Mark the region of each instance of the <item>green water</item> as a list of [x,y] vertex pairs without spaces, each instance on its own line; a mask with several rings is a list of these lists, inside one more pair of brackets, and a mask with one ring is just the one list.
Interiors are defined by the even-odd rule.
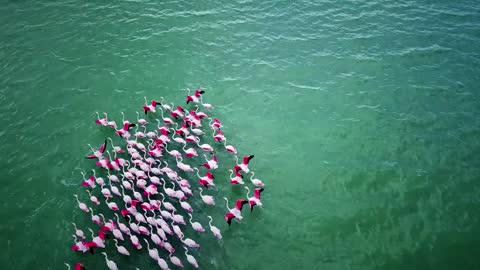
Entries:
[[[225,209],[221,196],[236,198],[244,195],[242,188],[228,186],[226,169],[234,163],[225,153],[219,159],[226,164],[222,172],[216,172],[216,207],[207,209],[197,200],[193,203],[200,222],[207,227],[205,214],[212,214],[225,239],[220,244],[210,235],[198,236],[189,230],[186,234],[202,243],[200,250],[191,252],[205,269],[479,269],[480,141],[480,10],[477,1],[99,1],[7,1],[0,6],[0,148],[1,154],[0,263],[2,269],[64,269],[63,263],[83,262],[88,269],[107,269],[103,257],[71,252],[71,222],[95,228],[88,216],[79,210],[71,194],[77,193],[87,202],[78,168],[89,169],[94,165],[83,158],[88,152],[87,142],[97,145],[113,132],[94,125],[95,111],[108,112],[110,117],[120,123],[122,110],[132,120],[143,103],[143,97],[160,98],[183,104],[186,87],[206,89],[205,101],[216,105],[214,115],[222,119],[229,142],[237,146],[240,155],[255,154],[251,167],[266,184],[262,199],[265,206],[251,214],[245,211],[243,221],[228,227],[222,218]],[[116,254],[113,245],[108,244],[107,251],[121,269],[160,269],[144,252],[125,259]]]

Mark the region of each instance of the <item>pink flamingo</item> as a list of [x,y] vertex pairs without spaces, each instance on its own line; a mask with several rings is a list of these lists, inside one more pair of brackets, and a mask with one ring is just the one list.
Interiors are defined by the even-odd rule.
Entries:
[[243,207],[244,203],[245,204],[249,202],[247,200],[239,199],[236,202],[235,208],[229,209],[228,204],[228,200],[226,197],[222,197],[226,200],[226,206],[228,210],[228,212],[229,213],[225,214],[225,218],[228,224],[231,225],[231,221],[233,218],[237,218],[238,220],[242,220],[241,211]]
[[181,106],[177,106],[177,109],[172,111],[171,111],[170,115],[174,118],[177,119],[178,117],[182,117],[184,116],[183,112],[185,111]]
[[104,143],[99,149],[100,150],[94,150],[92,146],[89,143],[88,145],[93,153],[85,158],[90,159],[98,158],[99,159],[103,157],[103,154],[106,148],[107,139]]
[[250,190],[248,187],[244,187],[247,191],[247,196],[249,204],[250,204],[251,212],[253,212],[254,205],[255,206],[263,206],[262,202],[260,200],[261,192],[265,189],[261,188],[255,188],[254,191],[254,197],[249,197]]
[[212,160],[208,160],[206,155],[204,154],[205,159],[207,162],[200,165],[206,167],[207,169],[211,169],[213,170],[218,168],[218,165],[216,155],[212,153],[213,158]]
[[107,126],[107,121],[108,123],[106,116],[105,116],[102,118],[99,117],[99,113],[97,112],[96,111],[97,116],[97,120],[95,122],[96,124],[104,126]]
[[198,103],[200,102],[200,98],[203,93],[205,93],[205,91],[198,89],[197,89],[194,94],[195,95],[187,95],[186,99],[186,103],[189,104],[191,102]]
[[237,165],[234,166],[234,169],[237,173],[240,169],[241,170],[247,173],[249,172],[249,170],[248,165],[250,160],[254,158],[254,155],[249,155],[251,156],[247,156],[243,157],[242,163],[240,165],[238,162],[238,158],[239,157],[235,156]]
[[223,133],[220,129],[216,130],[217,132],[217,133],[216,135],[214,130],[213,137],[216,140],[214,141],[220,142],[226,139],[225,138],[225,137]]
[[234,185],[238,184],[242,184],[242,185],[244,184],[243,180],[243,176],[237,171],[235,171],[235,176],[236,177],[232,178],[233,170],[229,170],[230,172],[230,184]]
[[144,97],[145,101],[145,106],[143,106],[144,113],[147,114],[148,110],[149,111],[153,113],[157,112],[156,111],[156,107],[157,105],[161,105],[161,104],[154,100],[151,103],[151,105],[147,105],[147,101],[146,97]]

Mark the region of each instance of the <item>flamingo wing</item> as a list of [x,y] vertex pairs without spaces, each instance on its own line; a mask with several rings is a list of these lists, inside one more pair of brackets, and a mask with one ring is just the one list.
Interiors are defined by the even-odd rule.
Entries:
[[254,158],[254,155],[249,155],[251,156],[246,156],[243,158],[243,162],[242,163],[246,165],[248,165],[250,160]]
[[226,215],[225,213],[225,219],[230,227],[231,223],[232,219],[236,216],[230,212],[229,211]]
[[107,141],[106,139],[104,143],[99,149],[99,151],[102,153],[104,153],[106,149]]
[[236,208],[241,211],[242,209],[244,204],[248,203],[248,201],[243,199],[238,199],[236,202],[235,208]]
[[89,159],[93,159],[97,157],[93,154],[89,155],[85,158]]
[[255,188],[254,193],[255,198],[259,199],[260,201],[261,192],[265,189],[263,188]]

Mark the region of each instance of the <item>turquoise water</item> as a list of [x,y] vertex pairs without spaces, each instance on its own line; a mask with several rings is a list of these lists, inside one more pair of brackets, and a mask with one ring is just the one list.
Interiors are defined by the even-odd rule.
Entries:
[[[224,237],[220,244],[210,235],[197,236],[189,230],[186,236],[197,239],[203,246],[192,253],[205,269],[479,269],[480,225],[478,212],[480,201],[480,104],[479,100],[480,58],[480,9],[476,1],[129,1],[102,2],[82,1],[6,1],[0,8],[0,118],[1,183],[0,262],[3,269],[64,269],[63,263],[83,262],[88,269],[107,269],[102,256],[72,253],[71,222],[95,228],[86,215],[78,209],[72,194],[77,193],[86,201],[78,168],[93,169],[93,164],[83,158],[88,152],[87,142],[97,145],[113,132],[94,125],[96,111],[107,113],[119,123],[121,110],[132,120],[143,103],[143,97],[160,98],[183,104],[185,92],[179,89],[201,87],[206,90],[205,101],[215,105],[214,115],[222,119],[229,142],[239,149],[239,155],[256,154],[251,166],[266,184],[262,199],[265,206],[251,215],[245,210],[243,221],[228,227],[221,218],[225,210],[222,196],[233,198],[243,196],[242,189],[228,186],[226,169],[234,162],[226,153],[219,156],[225,163],[224,171],[216,173],[216,208],[204,208],[197,199],[198,220],[207,227],[205,214],[212,214]],[[109,243],[108,253],[121,269],[154,269],[159,267],[144,253],[121,259]]]

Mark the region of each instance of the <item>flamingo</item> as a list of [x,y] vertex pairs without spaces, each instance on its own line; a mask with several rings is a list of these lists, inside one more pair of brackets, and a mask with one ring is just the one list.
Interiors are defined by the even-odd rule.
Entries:
[[179,239],[181,239],[184,235],[182,231],[179,226],[174,224],[174,221],[172,221],[171,225],[174,232]]
[[[131,123],[127,122],[129,123],[125,123],[121,129],[116,130],[116,134],[125,138],[128,138],[130,136],[129,129],[136,126],[136,124]],[[127,134],[129,135],[126,135]]]
[[113,141],[109,136],[108,139],[111,143],[112,148],[114,152],[119,154],[124,153],[124,151],[121,147],[117,146],[116,147],[113,143]]
[[147,114],[148,110],[149,111],[153,113],[157,112],[156,111],[156,107],[157,105],[161,105],[161,104],[154,100],[151,103],[151,105],[147,105],[147,101],[146,97],[144,97],[145,101],[145,106],[143,106],[144,113]]
[[251,212],[253,212],[253,210],[254,206],[258,205],[259,206],[263,206],[262,202],[260,200],[261,192],[265,189],[263,188],[255,188],[254,191],[254,197],[249,197],[250,190],[248,187],[244,187],[247,191],[247,195],[248,201],[250,205]]
[[242,184],[242,185],[244,184],[243,180],[243,176],[239,173],[241,172],[235,171],[235,176],[233,179],[232,176],[233,172],[234,174],[233,170],[229,170],[230,172],[230,184],[234,185],[237,184]]
[[122,196],[122,195],[119,190],[118,187],[117,187],[113,185],[112,186],[112,182],[111,179],[109,183],[111,191],[111,192],[116,195],[120,197]]
[[119,221],[119,217],[118,217],[117,213],[114,213],[115,217],[116,217],[116,221],[120,230],[124,233],[128,235],[130,235],[130,231],[128,227],[124,224]]
[[198,190],[199,188],[201,198],[203,202],[209,205],[215,205],[214,197],[209,195],[202,195],[202,190],[203,192],[202,188],[199,187]]
[[105,256],[105,259],[107,266],[110,270],[118,270],[118,268],[115,262],[111,260],[109,260],[106,253],[104,252],[101,253]]
[[197,142],[197,141],[199,138],[193,135],[188,135],[190,136],[186,136],[185,138],[187,142]]
[[182,225],[186,225],[186,221],[185,223],[184,218],[182,215],[175,214],[175,211],[177,210],[173,210],[171,214],[172,214],[172,218],[174,222]]
[[189,125],[188,122],[183,124],[182,124],[180,129],[179,130],[178,125],[179,124],[175,123],[176,128],[175,133],[182,136],[188,136],[190,133],[188,129]]
[[162,200],[161,200],[163,205],[165,208],[166,209],[170,211],[175,211],[176,209],[171,203],[167,202],[165,202],[165,198],[163,194],[164,193],[160,193],[160,194],[162,198]]
[[183,268],[184,266],[178,257],[174,256],[172,256],[173,252],[170,252],[170,253],[169,257],[171,262],[175,265],[179,267]]
[[148,251],[149,252],[149,256],[154,260],[157,261],[159,259],[159,255],[158,250],[154,248],[152,249],[149,248],[149,242],[145,239],[143,240],[146,242]]
[[[136,139],[140,138],[141,139],[145,138],[147,136],[143,133],[145,132],[138,131],[139,126],[136,126],[136,127],[134,135],[136,138]],[[138,142],[136,143],[138,144]],[[136,146],[138,147],[138,145]]]
[[173,232],[168,225],[168,223],[163,220],[164,219],[159,218],[157,220],[156,218],[157,225],[160,226],[162,230],[166,233],[170,235],[173,235]]
[[104,225],[102,226],[102,230],[110,232],[116,227],[114,223],[113,223],[110,219],[108,223],[107,221],[106,223],[105,218],[102,213],[98,214],[102,217],[103,223]]
[[200,111],[199,113],[198,109],[199,111],[199,106],[197,105],[195,105],[196,109],[195,112],[197,117],[201,119],[208,118],[208,115],[205,113]]
[[185,202],[186,201],[179,200],[179,202],[182,208],[188,212],[191,212],[189,213],[193,212],[193,210],[189,203]]
[[239,157],[235,156],[237,165],[234,166],[234,169],[237,173],[237,171],[241,170],[247,173],[249,173],[249,170],[248,165],[250,161],[250,160],[254,158],[254,155],[249,155],[251,156],[247,156],[243,157],[242,163],[240,165],[238,162],[238,158]]
[[137,121],[140,125],[144,126],[149,123],[148,122],[148,121],[142,118],[143,119],[139,119],[139,113],[137,110],[136,113],[137,117]]
[[171,111],[170,115],[174,118],[177,119],[177,117],[182,117],[184,116],[183,112],[185,111],[181,106],[177,106],[177,109],[172,111]]
[[142,247],[139,241],[138,237],[132,234],[131,236],[130,234],[130,239],[131,243],[135,246],[137,250],[140,250]]
[[111,192],[108,188],[104,188],[105,185],[102,185],[101,193],[103,194],[105,198],[112,198],[113,196],[112,197]]
[[92,208],[89,208],[91,214],[91,218],[92,222],[94,222],[96,224],[100,226],[102,225],[102,223],[99,216],[94,214]]
[[[107,121],[107,125],[112,128],[116,129],[117,126],[115,121]],[[104,115],[107,120],[108,118],[108,117],[107,113],[103,112]]]
[[232,145],[227,145],[227,139],[225,139],[224,142],[224,146],[227,151],[234,154],[237,154],[237,149]]
[[111,172],[109,171],[107,171],[108,176],[107,177],[110,181],[117,182],[117,183],[120,182],[117,176],[109,173]]
[[176,158],[177,166],[177,167],[185,172],[193,172],[194,170],[191,166],[182,162],[183,160],[183,158],[177,156]]
[[102,118],[99,117],[99,113],[97,112],[96,111],[97,116],[97,120],[95,122],[96,124],[104,126],[107,126],[108,121],[107,120],[106,116],[105,116]]
[[198,232],[205,232],[205,230],[202,225],[198,222],[193,222],[192,224],[192,218],[193,218],[191,214],[189,213],[188,212],[189,218],[190,216],[189,221],[193,229]]
[[[153,227],[150,225],[149,224],[150,230],[150,235],[152,242],[153,242],[157,245],[161,247],[162,245],[162,241],[159,236],[160,235],[155,234],[153,231]],[[158,232],[158,227],[157,230]]]
[[185,249],[185,253],[187,260],[194,268],[198,269],[199,267],[199,266],[196,260],[193,256],[188,254],[188,249],[186,247],[182,247]]
[[205,109],[212,109],[214,108],[213,105],[212,105],[208,103],[203,103],[203,100],[201,95],[200,98],[200,102]]
[[72,235],[74,239],[75,244],[74,245],[73,244],[71,248],[73,251],[77,251],[85,253],[86,252],[90,249],[89,248],[87,244],[87,242],[82,241],[78,241],[76,235]]
[[165,147],[166,152],[172,156],[172,157],[177,158],[179,157],[180,159],[182,156],[182,155],[179,151],[175,150],[170,151]]
[[[191,102],[198,103],[200,102],[200,98],[203,93],[205,93],[205,91],[198,89],[197,89],[194,94],[195,95],[187,95],[186,99],[186,103],[189,104]],[[190,93],[190,91],[188,88],[188,92]]]
[[169,268],[167,263],[164,259],[160,258],[157,261],[157,263],[162,270],[170,270],[170,268]]
[[213,136],[214,140],[218,142],[220,142],[226,139],[225,138],[225,137],[223,133],[220,129],[215,130],[217,131],[217,133],[216,135],[214,130]]
[[210,216],[206,216],[209,218],[209,224],[210,230],[218,240],[222,239],[222,236],[220,231],[216,226],[212,226],[212,224],[211,224],[213,220],[214,219]]
[[94,204],[99,205],[100,203],[100,202],[96,196],[91,195],[90,191],[88,190],[86,190],[89,195],[90,199]]
[[195,128],[191,128],[191,130],[195,135],[200,136],[205,134],[204,131],[200,130],[202,129]]
[[182,243],[191,248],[197,248],[201,246],[193,240],[189,238],[186,238],[184,241],[183,237],[180,239]]
[[94,242],[95,247],[105,248],[105,237],[103,231],[98,231],[99,236],[94,236],[94,235],[93,231],[89,228],[87,229],[91,232],[92,240],[93,244]]
[[213,158],[212,160],[208,160],[207,156],[204,154],[205,159],[207,162],[200,165],[205,167],[208,169],[209,169],[213,170],[218,168],[218,165],[216,155],[212,153]]
[[118,211],[119,209],[116,203],[114,202],[110,202],[109,204],[108,199],[107,197],[105,200],[105,201],[108,207],[113,211]]
[[200,139],[197,137],[196,143],[198,147],[205,151],[212,152],[214,150],[212,146],[208,144],[204,144],[200,145]]
[[[172,125],[174,123],[172,119],[167,117],[164,117],[163,109],[159,110],[161,111],[161,117],[163,121],[167,124]],[[157,121],[159,121],[158,118]],[[168,106],[167,104],[166,106]],[[162,106],[163,108],[163,105]]]
[[97,179],[96,175],[96,171],[93,169],[92,168],[93,175],[93,179],[95,179],[95,181],[98,185],[103,186],[105,185],[104,179],[102,177],[98,177]]
[[85,212],[89,212],[89,209],[85,203],[79,201],[78,196],[77,194],[74,194],[75,199],[76,198],[78,205],[78,206],[81,210]]
[[86,180],[85,174],[82,170],[80,173],[82,174],[83,180],[81,184],[82,186],[86,187],[95,188],[95,180],[92,175],[87,179]]
[[203,186],[207,188],[209,187],[207,186],[215,186],[215,184],[213,182],[214,177],[208,170],[205,177],[201,177],[199,174],[199,172],[198,168],[194,168],[195,172],[196,170],[197,177],[199,177],[199,183]]
[[73,225],[75,230],[75,234],[79,237],[83,239],[85,239],[85,235],[83,231],[78,229],[77,228],[76,224],[74,223],[71,224]]
[[163,185],[164,192],[170,197],[176,197],[176,192],[171,188],[165,188],[165,186],[166,184],[164,179],[162,178],[161,178]]
[[210,119],[209,126],[210,126],[212,130],[217,130],[221,128],[222,127],[223,127],[220,121],[216,118],[208,118]]
[[248,200],[238,199],[234,208],[230,209],[228,206],[228,200],[226,197],[222,197],[226,200],[226,206],[228,210],[227,214],[225,214],[225,218],[228,224],[231,225],[231,221],[233,218],[237,218],[238,220],[242,220],[243,218],[241,215],[241,211],[243,207],[244,204],[248,203]]
[[164,104],[163,100],[165,99],[162,97],[160,97],[160,101],[161,107],[165,110],[171,111],[173,106],[173,102],[172,104],[171,102],[172,106],[168,105],[169,104]]
[[172,135],[172,139],[176,142],[180,144],[184,144],[185,146],[186,142],[183,138],[178,137],[174,137],[174,135],[178,133],[174,132]]
[[259,179],[251,179],[253,178],[255,173],[254,172],[253,170],[251,173],[252,174],[250,178],[250,180],[255,186],[260,187],[264,187],[264,183]]
[[118,246],[118,243],[117,239],[113,239],[118,252],[123,255],[128,256],[130,256],[130,254],[128,250],[123,246]]
[[85,158],[89,159],[93,159],[96,158],[101,159],[103,156],[104,150],[105,152],[107,140],[106,139],[104,143],[98,150],[94,150],[94,149],[89,143],[88,145],[93,153]]

